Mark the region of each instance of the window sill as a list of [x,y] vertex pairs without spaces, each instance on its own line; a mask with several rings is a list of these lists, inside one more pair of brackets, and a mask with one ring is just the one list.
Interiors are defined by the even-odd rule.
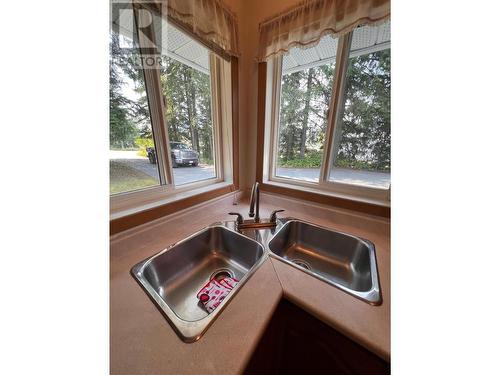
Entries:
[[110,197],[110,218],[114,219],[129,215],[146,209],[150,209],[160,205],[167,204],[177,200],[187,198],[191,196],[227,185],[231,185],[231,182],[225,182],[220,179],[212,178],[174,187],[174,186],[163,185],[151,187],[136,191],[117,194]]
[[361,212],[384,217],[390,217],[390,201],[386,200],[377,199],[362,197],[355,195],[325,190],[313,187],[308,187],[289,183],[267,180],[261,184],[262,190],[268,192],[281,194],[296,198],[312,201],[319,203]]
[[131,207],[111,210],[110,215],[110,235],[114,234],[158,218],[181,210],[234,191],[236,190],[232,182],[218,182],[196,188],[189,190],[179,191],[175,193],[170,192],[166,197],[164,191],[161,195],[158,189],[152,189],[151,192],[157,199],[140,204]]

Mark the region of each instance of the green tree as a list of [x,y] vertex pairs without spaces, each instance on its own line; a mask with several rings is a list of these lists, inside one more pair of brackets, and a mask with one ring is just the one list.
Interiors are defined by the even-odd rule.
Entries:
[[213,163],[213,131],[211,107],[210,76],[198,70],[171,58],[167,58],[161,69],[161,78],[164,95],[166,99],[166,117],[171,141],[177,141],[186,143],[199,153],[202,159],[209,163]]
[[384,171],[390,171],[390,142],[391,138],[390,127],[390,49],[381,51],[351,58],[347,69],[345,101],[345,106],[342,118],[342,134],[339,144],[339,150],[335,165]]
[[[139,53],[137,48],[120,48],[120,36],[113,32],[110,37],[110,122],[110,143],[112,147],[132,147],[136,137],[147,138],[151,138],[151,127],[143,74],[139,64]],[[125,80],[134,83],[134,90],[139,96],[137,100],[132,100],[123,93],[123,88],[126,84]]]
[[292,160],[303,159],[313,154],[321,158],[320,152],[322,148],[326,126],[327,112],[330,99],[334,70],[332,65],[322,65],[305,70],[283,75],[282,80],[280,116],[280,146],[279,150],[280,162],[283,166]]
[[[359,168],[386,171],[390,170],[390,49],[356,57],[349,59],[346,80],[345,104],[342,115],[342,120],[337,131],[342,131],[334,166],[340,167]],[[320,166],[322,149],[324,143],[334,74],[334,68],[332,63],[282,75],[279,133],[279,164],[286,166]]]

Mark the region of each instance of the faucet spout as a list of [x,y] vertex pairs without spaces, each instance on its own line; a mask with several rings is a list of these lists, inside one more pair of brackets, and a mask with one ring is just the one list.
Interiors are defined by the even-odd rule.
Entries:
[[248,229],[252,229],[257,230],[267,228],[276,228],[279,223],[277,219],[277,213],[284,210],[274,210],[268,220],[265,219],[261,221],[259,213],[260,193],[259,183],[256,181],[252,188],[250,200],[249,215],[254,220],[243,220],[242,216],[238,213],[234,212],[228,213],[231,215],[236,215],[237,219],[235,225],[235,227],[238,231]]
[[254,222],[258,223],[259,221],[260,223],[259,208],[259,204],[260,194],[259,183],[257,182],[256,181],[252,189],[250,200],[250,204],[249,215],[250,217],[254,217]]

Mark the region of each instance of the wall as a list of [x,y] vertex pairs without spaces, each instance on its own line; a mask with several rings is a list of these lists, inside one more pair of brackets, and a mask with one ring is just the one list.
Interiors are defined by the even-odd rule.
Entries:
[[256,56],[259,37],[258,25],[262,21],[299,3],[299,0],[223,0],[236,14],[238,21],[241,55],[239,62],[239,105],[240,145],[240,184],[242,189],[249,189],[255,180],[256,160],[257,116],[257,81],[258,81]]

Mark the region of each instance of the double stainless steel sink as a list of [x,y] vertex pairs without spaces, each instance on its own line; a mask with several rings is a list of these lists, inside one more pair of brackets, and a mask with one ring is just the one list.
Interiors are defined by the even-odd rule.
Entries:
[[[198,340],[264,260],[269,255],[373,305],[380,304],[381,300],[374,246],[370,242],[351,235],[335,231],[302,221],[290,219],[279,219],[276,228],[237,231],[234,222],[222,222],[214,224],[169,247],[161,252],[139,263],[132,268],[131,272],[182,339],[188,343]],[[208,314],[196,297],[197,292],[212,278],[230,276],[239,280],[238,284],[222,302],[216,310]]]

